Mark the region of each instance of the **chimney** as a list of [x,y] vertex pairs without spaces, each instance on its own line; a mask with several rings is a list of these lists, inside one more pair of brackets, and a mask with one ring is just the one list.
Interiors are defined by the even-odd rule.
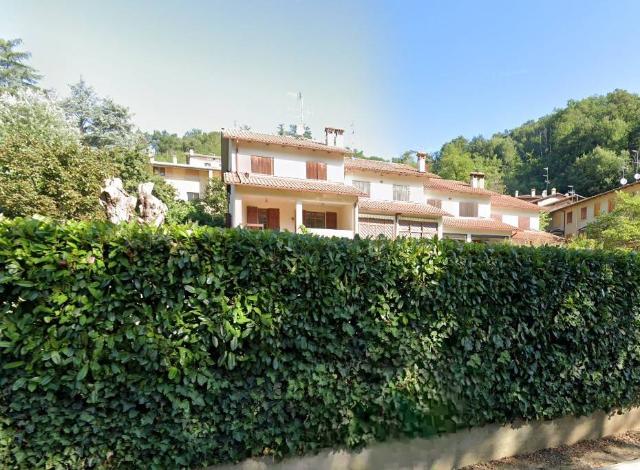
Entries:
[[535,188],[532,188],[531,191],[531,196],[534,197],[536,196],[536,192]]
[[547,191],[546,189],[542,191],[542,197],[546,197],[547,195]]
[[195,154],[195,153],[193,149],[190,149],[189,151],[189,155],[192,156]]
[[515,190],[515,196],[513,197],[517,197],[515,198],[519,197],[519,191],[517,190]]
[[174,155],[172,155],[172,163],[177,164],[177,157],[174,153]]
[[295,126],[295,130],[296,136],[301,137],[305,136],[304,135],[304,125],[302,124],[296,124]]
[[551,191],[551,195],[556,195],[556,188],[552,188]]
[[478,172],[473,172],[470,174],[471,178],[471,184],[472,188],[484,189],[485,175],[484,173]]
[[427,156],[426,152],[418,152],[416,153],[418,166],[418,171],[422,173],[426,172],[426,156]]
[[336,129],[329,127],[325,127],[325,144],[328,146],[336,146]]
[[344,130],[336,128],[329,127],[325,127],[325,141],[326,145],[344,148]]

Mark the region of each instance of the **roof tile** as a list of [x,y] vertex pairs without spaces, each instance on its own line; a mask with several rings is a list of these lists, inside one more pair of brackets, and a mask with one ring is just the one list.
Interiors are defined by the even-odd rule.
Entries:
[[410,176],[434,178],[441,178],[433,173],[425,172],[421,172],[417,169],[409,165],[383,161],[371,160],[360,158],[354,158],[353,157],[345,159],[345,171],[359,171],[392,174],[404,176]]
[[255,132],[235,130],[223,130],[221,135],[225,138],[233,139],[250,142],[254,142],[300,148],[345,154],[351,153],[350,149],[340,147],[330,146],[323,143],[300,137],[284,136],[265,134]]
[[289,190],[305,192],[322,193],[355,196],[364,196],[365,194],[353,186],[346,185],[341,183],[329,182],[322,180],[313,180],[284,177],[280,177],[258,174],[231,172],[224,173],[224,180],[226,184],[246,185],[247,186]]
[[450,214],[436,207],[426,204],[412,202],[394,201],[379,201],[364,198],[359,200],[358,208],[361,213],[388,214],[397,214],[421,216],[436,217],[449,216]]
[[541,208],[537,205],[514,197],[497,193],[493,193],[491,197],[491,203],[492,207],[512,208],[517,209],[527,210],[531,211],[540,212]]
[[465,229],[477,231],[494,231],[507,232],[511,233],[516,230],[513,226],[509,225],[497,220],[489,218],[469,217],[443,217],[443,223],[444,229],[450,228],[459,229]]
[[424,185],[424,189],[442,192],[450,192],[465,193],[484,196],[491,196],[497,193],[481,188],[473,188],[470,184],[455,180],[449,180],[438,178],[429,178]]

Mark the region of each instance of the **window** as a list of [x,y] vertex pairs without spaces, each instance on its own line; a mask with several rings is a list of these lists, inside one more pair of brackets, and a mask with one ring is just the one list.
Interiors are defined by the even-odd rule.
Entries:
[[599,215],[600,215],[601,210],[601,206],[600,202],[595,202],[594,205],[594,217],[596,217]]
[[325,212],[307,211],[303,211],[303,225],[308,228],[333,229],[337,229],[337,212]]
[[211,167],[211,163],[205,162],[204,165],[206,167]]
[[269,175],[273,175],[273,157],[255,156],[251,156],[251,172],[256,173]]
[[427,199],[427,204],[434,207],[441,208],[442,202],[441,200],[437,199]]
[[566,223],[569,224],[573,223],[573,211],[570,211],[566,213]]
[[393,187],[393,200],[400,201],[409,201],[409,186],[405,185],[398,185],[394,184]]
[[366,181],[360,181],[354,180],[352,183],[354,187],[367,194],[367,196],[370,196],[370,182]]
[[528,216],[518,216],[518,228],[521,229],[525,230],[530,229],[530,217]]
[[161,176],[165,176],[166,172],[165,168],[154,167],[153,172],[154,170],[154,174]]
[[247,225],[249,228],[278,230],[280,227],[279,209],[275,208],[260,208],[253,206],[247,206]]
[[587,207],[582,207],[580,210],[580,216],[581,220],[586,220],[587,218]]
[[478,217],[478,202],[459,202],[459,217]]
[[187,192],[187,200],[190,201],[196,200],[200,199],[200,194],[195,192]]
[[326,180],[327,176],[326,163],[320,162],[306,161],[306,178],[309,179]]

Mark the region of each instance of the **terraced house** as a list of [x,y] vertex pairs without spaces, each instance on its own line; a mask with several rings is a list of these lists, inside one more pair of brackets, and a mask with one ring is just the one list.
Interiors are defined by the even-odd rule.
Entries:
[[541,243],[558,242],[555,238],[539,230],[539,209],[536,205],[484,189],[484,174],[472,172],[469,182],[446,180],[426,170],[426,154],[418,153],[418,167],[394,163],[352,158],[349,149],[345,148],[342,129],[326,128],[324,142],[288,136],[277,136],[244,131],[223,131],[222,150],[222,168],[224,180],[228,186],[230,225],[234,227],[285,230],[343,237],[384,235],[391,238],[399,236],[452,238],[467,241],[490,242],[514,239],[526,243]]

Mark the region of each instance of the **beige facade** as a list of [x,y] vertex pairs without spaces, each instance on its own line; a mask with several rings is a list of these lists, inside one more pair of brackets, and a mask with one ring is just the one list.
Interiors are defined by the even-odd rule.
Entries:
[[556,207],[552,207],[549,211],[551,218],[549,229],[550,232],[559,234],[566,237],[574,236],[582,231],[588,224],[592,222],[600,215],[609,213],[614,209],[618,191],[634,194],[640,194],[640,182],[636,182],[590,197],[568,204],[560,205]]
[[175,158],[171,161],[162,161],[152,158],[150,161],[154,174],[160,176],[176,189],[176,198],[184,201],[202,198],[204,196],[206,188],[210,179],[214,178],[221,179],[221,166],[219,157],[193,154],[187,154],[186,163],[178,163]]

